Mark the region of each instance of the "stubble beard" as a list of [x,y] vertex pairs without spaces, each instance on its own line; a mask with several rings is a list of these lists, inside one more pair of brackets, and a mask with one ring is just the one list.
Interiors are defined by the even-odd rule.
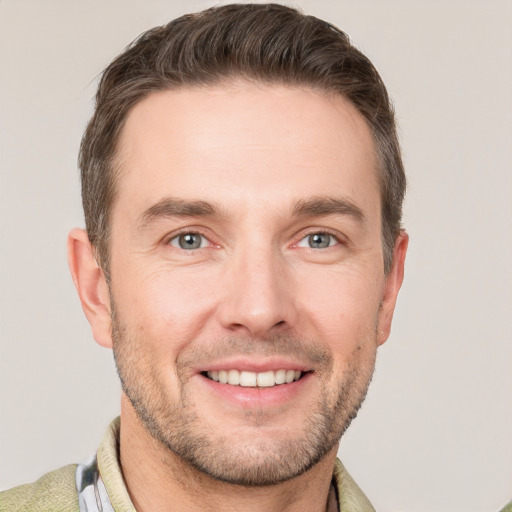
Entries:
[[[185,370],[198,352],[188,353],[176,366],[180,390],[180,403],[172,403],[151,363],[141,349],[145,345],[143,336],[128,333],[114,310],[112,317],[113,350],[118,374],[124,391],[145,429],[170,453],[201,472],[217,480],[241,486],[270,486],[295,478],[316,465],[337,443],[356,415],[366,395],[373,372],[376,352],[361,350],[363,343],[374,344],[373,340],[364,340],[354,352],[335,389],[319,386],[322,390],[314,407],[309,410],[304,418],[302,427],[286,438],[248,439],[242,435],[237,439],[212,430],[195,406],[193,397],[187,391]],[[331,375],[333,364],[332,356],[322,347],[293,338],[280,336],[257,344],[246,339],[219,340],[217,347],[229,347],[230,351],[242,354],[254,352],[254,346],[264,347],[264,353],[258,348],[260,355],[280,354],[285,355],[296,353],[298,347],[316,362],[315,369],[319,377]],[[265,425],[269,418],[265,411],[254,411],[245,418],[252,426]],[[200,352],[204,358],[204,349]]]

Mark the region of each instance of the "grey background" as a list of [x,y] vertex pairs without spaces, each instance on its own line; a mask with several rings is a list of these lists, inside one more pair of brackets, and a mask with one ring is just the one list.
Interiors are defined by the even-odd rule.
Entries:
[[[400,296],[391,339],[380,349],[375,377],[366,404],[342,441],[340,457],[380,512],[494,511],[512,497],[512,2],[503,0],[459,1],[352,1],[306,0],[295,2],[307,12],[329,20],[345,30],[378,67],[395,102],[410,185],[404,221],[411,237],[405,283]],[[83,224],[75,159],[81,135],[91,111],[97,75],[138,33],[186,12],[214,5],[206,1],[138,1],[0,0],[0,489],[27,482],[61,465],[84,460],[94,451],[109,421],[118,414],[119,388],[111,354],[94,343],[69,276],[65,253],[66,234],[71,227]]]

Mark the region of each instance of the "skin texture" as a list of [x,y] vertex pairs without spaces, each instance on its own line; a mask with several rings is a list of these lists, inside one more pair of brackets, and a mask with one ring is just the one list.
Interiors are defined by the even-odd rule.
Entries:
[[[97,343],[113,348],[124,391],[121,412],[121,460],[127,485],[137,510],[324,510],[339,439],[362,403],[373,371],[377,347],[387,339],[398,290],[402,281],[407,238],[403,232],[396,241],[393,267],[386,277],[383,268],[380,203],[374,147],[370,131],[362,116],[345,99],[312,90],[242,83],[208,88],[168,91],[150,95],[130,112],[120,142],[119,165],[121,172],[112,218],[110,288],[96,262],[85,232],[75,229],[69,237],[69,260],[73,276]],[[284,367],[302,370],[306,376],[295,383],[267,389],[239,388],[213,383],[203,373],[210,369],[277,370]],[[199,248],[182,249],[183,233],[193,236]],[[311,234],[319,234],[326,247],[311,247]]]

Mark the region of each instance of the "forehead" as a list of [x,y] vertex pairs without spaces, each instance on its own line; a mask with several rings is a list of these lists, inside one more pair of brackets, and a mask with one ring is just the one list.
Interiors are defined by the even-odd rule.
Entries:
[[240,204],[249,204],[257,198],[261,202],[285,204],[307,195],[332,195],[338,193],[359,197],[360,202],[379,202],[375,150],[372,136],[366,121],[350,102],[339,96],[304,88],[241,83],[233,85],[172,90],[152,94],[136,105],[128,115],[120,140],[119,155],[120,178],[118,182],[117,201],[129,208],[141,211],[167,194],[188,199],[237,199]]

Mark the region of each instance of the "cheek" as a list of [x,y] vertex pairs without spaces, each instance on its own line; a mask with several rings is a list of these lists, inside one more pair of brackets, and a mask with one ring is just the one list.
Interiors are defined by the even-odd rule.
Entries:
[[383,278],[370,269],[343,267],[329,268],[321,269],[315,272],[301,272],[297,278],[303,305],[314,309],[318,315],[325,316],[325,320],[345,317],[349,315],[354,320],[374,315],[381,301]]
[[132,279],[116,287],[116,303],[128,328],[137,332],[145,332],[145,342],[154,344],[157,352],[170,351],[177,353],[192,340],[197,337],[208,321],[215,306],[215,298],[218,293],[218,288],[215,284],[216,280],[202,275],[193,269],[161,269],[153,271],[145,267],[142,272],[131,272]]
[[315,330],[321,341],[327,343],[332,352],[342,356],[351,354],[359,345],[364,344],[375,337],[381,296],[381,280],[378,276],[359,270],[344,269],[337,271],[331,270],[321,275],[317,274],[315,279],[303,279],[299,294],[301,303],[300,307],[303,318],[312,323],[311,327]]

